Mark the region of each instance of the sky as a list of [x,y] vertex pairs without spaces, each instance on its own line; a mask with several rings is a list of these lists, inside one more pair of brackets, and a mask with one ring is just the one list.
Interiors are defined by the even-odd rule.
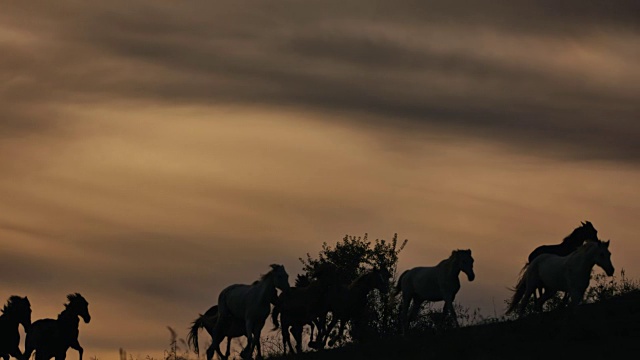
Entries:
[[529,252],[539,245],[558,243],[584,220],[592,221],[602,239],[609,240],[617,277],[623,267],[628,277],[639,278],[640,154],[640,5],[639,1],[497,0],[489,4],[463,0],[408,0],[136,1],[94,1],[0,2],[0,249],[0,296],[27,295],[32,303],[33,320],[58,315],[69,293],[79,292],[89,301],[92,323],[80,325],[80,341],[88,358],[117,359],[119,347],[138,358],[161,357],[168,345],[170,325],[183,337],[192,320],[216,303],[219,292],[229,284],[253,282],[273,263],[284,264],[292,279],[303,270],[298,258],[319,253],[323,241],[333,245],[346,234],[410,240],[400,256],[399,270],[436,264],[456,249],[471,249],[475,260],[476,281],[463,280],[457,303],[499,316]]

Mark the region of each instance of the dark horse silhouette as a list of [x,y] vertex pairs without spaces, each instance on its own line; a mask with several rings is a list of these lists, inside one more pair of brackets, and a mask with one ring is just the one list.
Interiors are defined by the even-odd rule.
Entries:
[[[192,325],[187,336],[187,341],[192,347],[195,353],[199,355],[198,332],[199,328],[204,328],[211,337],[214,338],[215,327],[218,320],[218,305],[214,305],[192,322]],[[212,360],[215,351],[221,359],[225,359],[229,357],[230,353],[230,343],[232,338],[237,337],[246,336],[246,330],[244,321],[241,319],[234,318],[224,330],[224,336],[217,337],[221,340],[227,337],[227,348],[225,356],[222,354],[219,348],[219,344],[211,344],[206,351],[207,360]]]
[[53,357],[57,360],[65,360],[68,348],[70,347],[78,351],[80,360],[82,360],[83,352],[83,347],[78,343],[79,327],[79,317],[82,317],[85,323],[89,323],[91,318],[88,309],[88,302],[78,293],[67,295],[69,303],[65,305],[65,309],[58,315],[57,319],[52,319],[48,318],[35,321],[27,332],[25,343],[25,348],[24,359],[27,360],[35,350],[35,360],[48,360]]
[[[319,333],[314,344],[311,345],[315,348],[323,348],[329,339],[329,335],[334,327],[339,323],[339,330],[337,335],[329,342],[328,346],[333,346],[343,335],[346,323],[350,321],[357,327],[363,319],[363,315],[367,304],[367,296],[372,290],[376,289],[382,293],[387,293],[389,289],[389,280],[392,274],[385,268],[380,269],[374,268],[361,275],[353,281],[348,286],[342,285],[331,288],[327,295],[327,306],[324,313],[321,317],[322,320],[326,319],[328,312],[332,312],[332,321],[327,325],[326,329],[319,329]],[[319,321],[317,325],[320,327],[325,321]]]
[[[565,237],[560,244],[550,245],[542,245],[536,248],[529,254],[527,263],[525,264],[520,273],[522,275],[525,271],[530,263],[541,254],[554,254],[560,256],[567,256],[577,249],[586,241],[599,241],[598,237],[598,233],[590,221],[583,221],[580,226],[574,229],[571,234]],[[536,290],[538,297],[542,296],[542,287],[538,287]],[[566,293],[562,301],[566,303],[568,297]]]
[[[338,281],[338,270],[336,266],[330,263],[322,263],[315,271],[311,280],[306,286],[296,286],[280,294],[272,312],[272,321],[274,325],[273,330],[277,330],[282,322],[282,331],[283,351],[286,353],[288,347],[291,353],[294,353],[293,347],[290,340],[290,331],[296,341],[296,353],[302,353],[302,337],[303,327],[308,324],[312,326],[312,332],[314,325],[314,320],[325,312],[322,311],[326,308],[326,300],[328,291],[331,286],[336,286]],[[301,284],[304,278],[299,278]],[[277,320],[280,315],[280,321]]]
[[31,324],[31,308],[29,300],[25,297],[21,297],[14,295],[8,299],[7,303],[2,310],[2,315],[0,315],[0,356],[5,360],[9,360],[10,356],[22,360],[23,355],[19,348],[20,337],[19,330],[20,323],[27,332]]
[[[216,352],[220,359],[227,359],[230,354],[230,347],[231,339],[237,337],[246,336],[246,328],[244,320],[237,318],[232,318],[220,331],[224,332],[219,336],[214,336],[217,322],[218,322],[218,305],[214,305],[207,310],[204,314],[200,314],[198,318],[193,321],[187,336],[187,341],[192,347],[195,353],[199,355],[198,333],[199,329],[204,328],[211,337],[213,342],[214,338],[221,341],[227,336],[227,346],[225,355],[222,354],[218,343],[211,343],[206,352],[207,360],[211,360]],[[271,297],[272,299],[271,303],[274,304],[277,298],[277,292],[274,288]]]
[[561,256],[565,256],[576,250],[579,247],[586,241],[598,241],[598,236],[597,231],[594,227],[591,222],[587,221],[585,222],[581,222],[581,226],[574,229],[572,233],[565,237],[560,244],[550,245],[543,245],[536,248],[528,255],[528,264],[534,259],[541,254],[553,254]]

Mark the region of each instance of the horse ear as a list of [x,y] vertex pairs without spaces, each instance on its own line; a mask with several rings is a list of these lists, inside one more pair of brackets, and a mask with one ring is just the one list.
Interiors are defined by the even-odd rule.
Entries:
[[583,221],[581,221],[581,225],[583,225],[583,226],[587,224]]
[[605,242],[606,246],[607,247],[608,247],[610,243],[610,240],[608,240]]

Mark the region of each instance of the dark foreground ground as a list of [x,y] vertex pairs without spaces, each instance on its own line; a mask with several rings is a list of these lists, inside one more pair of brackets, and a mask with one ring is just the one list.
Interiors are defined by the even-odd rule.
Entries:
[[406,337],[390,338],[370,344],[355,344],[336,349],[305,353],[301,355],[271,358],[272,359],[315,359],[320,360],[361,359],[556,359],[621,359],[640,357],[640,292],[633,292],[599,303],[581,305],[574,313],[564,310],[529,316],[523,319],[486,324],[419,334]]

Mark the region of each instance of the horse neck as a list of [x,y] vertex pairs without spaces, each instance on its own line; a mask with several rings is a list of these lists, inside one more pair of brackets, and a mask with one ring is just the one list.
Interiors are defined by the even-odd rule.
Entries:
[[588,248],[586,249],[580,248],[571,254],[570,254],[567,261],[575,268],[579,269],[581,271],[590,273],[592,268],[595,266],[596,260],[594,254],[597,249],[595,248]]
[[457,279],[461,271],[460,267],[459,266],[455,266],[456,262],[454,257],[449,258],[442,261],[437,265],[443,267],[447,276]]
[[74,313],[69,309],[68,308],[64,310],[58,315],[58,321],[59,321],[67,326],[71,327],[75,327],[77,328],[79,324],[79,319],[78,315]]
[[271,295],[275,289],[275,283],[273,277],[267,274],[261,281],[254,285],[258,290],[258,298],[265,301],[267,303],[269,303],[271,299]]

